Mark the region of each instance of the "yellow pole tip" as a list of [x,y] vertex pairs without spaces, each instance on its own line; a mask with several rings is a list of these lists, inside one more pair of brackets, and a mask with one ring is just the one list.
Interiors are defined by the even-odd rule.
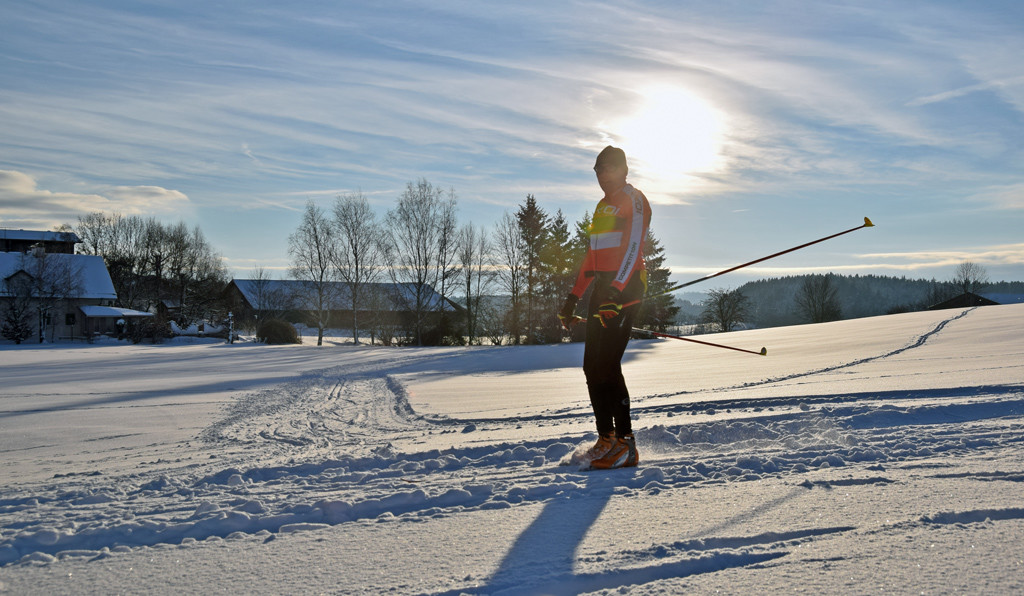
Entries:
[[766,347],[762,347],[761,352],[760,350],[760,355],[765,356],[767,355],[767,352]]
[[864,226],[867,227],[874,227],[874,225],[871,220],[867,217],[864,217]]

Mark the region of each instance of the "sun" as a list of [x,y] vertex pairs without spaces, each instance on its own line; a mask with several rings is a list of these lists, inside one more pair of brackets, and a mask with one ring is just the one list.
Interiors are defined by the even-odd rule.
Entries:
[[685,191],[685,182],[693,180],[694,173],[714,171],[720,166],[724,131],[723,115],[704,99],[687,89],[679,86],[661,85],[641,91],[642,100],[637,110],[617,123],[610,132],[619,142],[629,158],[631,174],[635,173],[649,183],[658,186],[660,191],[677,193]]

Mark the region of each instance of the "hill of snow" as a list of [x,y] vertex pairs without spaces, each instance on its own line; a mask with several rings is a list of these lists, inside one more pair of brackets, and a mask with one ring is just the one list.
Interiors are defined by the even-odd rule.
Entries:
[[768,349],[764,357],[667,340],[632,341],[623,362],[633,401],[641,463],[636,469],[592,473],[559,464],[567,454],[596,438],[582,374],[580,344],[520,347],[390,348],[344,345],[269,346],[211,343],[156,346],[5,346],[0,351],[0,591],[19,594],[228,592],[269,593],[535,594],[820,591],[831,592],[1021,592],[1024,587],[1024,304],[898,315],[702,337],[751,350]]

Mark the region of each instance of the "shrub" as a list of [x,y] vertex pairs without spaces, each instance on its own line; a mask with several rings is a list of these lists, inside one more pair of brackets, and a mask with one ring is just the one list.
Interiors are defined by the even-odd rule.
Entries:
[[0,333],[5,338],[19,344],[29,338],[33,335],[33,327],[28,316],[19,316],[12,307],[5,315]]
[[168,323],[157,316],[156,318],[146,318],[139,320],[129,322],[125,331],[125,335],[133,344],[138,344],[147,339],[154,344],[160,343],[168,337],[170,329]]
[[256,337],[257,341],[268,344],[296,344],[301,343],[298,333],[294,326],[287,322],[276,319],[269,319],[260,323],[256,333]]

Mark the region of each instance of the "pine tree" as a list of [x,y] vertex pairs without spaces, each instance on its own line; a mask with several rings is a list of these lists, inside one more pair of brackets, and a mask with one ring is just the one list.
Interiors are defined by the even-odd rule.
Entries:
[[[581,219],[576,222],[573,236],[568,240],[566,260],[570,263],[570,273],[566,284],[558,297],[559,307],[571,290],[575,280],[575,275],[582,265],[590,244],[589,237],[592,221],[592,217],[589,212],[585,212]],[[572,328],[569,339],[574,342],[584,341],[585,337],[585,325],[579,324]],[[593,289],[592,284],[580,298],[579,303],[585,309]]]
[[589,236],[592,223],[592,216],[588,211],[580,220],[576,222],[576,226],[575,235],[572,243],[573,249],[573,255],[576,259],[577,264],[581,263],[589,247]]
[[560,308],[573,283],[577,265],[574,248],[575,240],[570,234],[568,224],[560,209],[550,224],[541,253],[540,294],[540,307],[541,319],[539,325],[539,340],[545,343],[561,341],[562,327],[555,314]]
[[664,249],[654,234],[653,229],[649,229],[645,243],[644,256],[647,272],[647,296],[654,296],[643,301],[637,321],[638,326],[652,330],[664,332],[668,326],[673,324],[679,311],[671,294],[665,293],[672,285],[669,279],[671,272],[668,268],[664,267],[665,255]]
[[548,232],[547,228],[548,216],[538,205],[533,195],[528,194],[524,203],[515,214],[524,247],[525,284],[527,344],[535,343],[536,328],[539,320],[538,305],[543,302],[539,297],[541,267],[541,254],[546,243]]
[[[32,336],[33,328],[30,318],[30,313],[27,308],[20,308],[12,304],[6,309],[0,329],[0,334],[6,339],[13,341],[18,344]],[[15,300],[11,302],[17,302],[17,298]]]

